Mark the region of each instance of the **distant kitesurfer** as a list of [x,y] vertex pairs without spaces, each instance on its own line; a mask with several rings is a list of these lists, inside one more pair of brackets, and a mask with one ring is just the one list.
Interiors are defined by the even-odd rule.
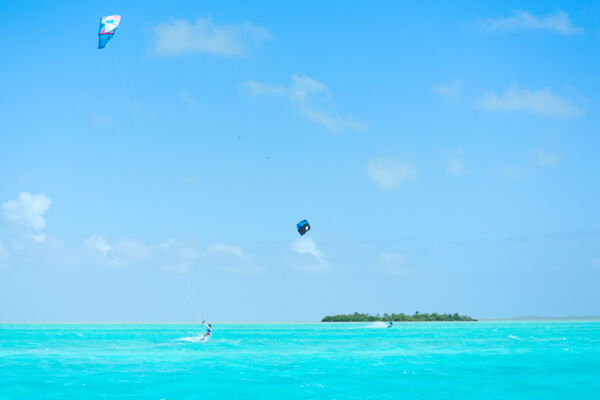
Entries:
[[203,341],[205,341],[211,336],[212,332],[212,328],[211,324],[206,323],[203,319],[202,321],[202,325],[203,324],[206,326],[207,330],[204,336],[203,337]]
[[388,325],[387,328],[391,328],[393,326],[393,322],[392,321],[388,321]]

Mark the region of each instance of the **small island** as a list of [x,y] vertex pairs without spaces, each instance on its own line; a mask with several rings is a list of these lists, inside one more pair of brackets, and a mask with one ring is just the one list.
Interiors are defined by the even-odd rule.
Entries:
[[419,322],[442,321],[452,322],[459,321],[477,321],[476,319],[456,313],[452,314],[424,313],[422,314],[417,311],[412,315],[407,315],[403,313],[397,314],[393,313],[380,315],[379,314],[373,315],[366,313],[360,313],[356,312],[352,314],[342,314],[324,317],[321,322],[374,322],[379,321],[386,322],[390,321],[397,322]]

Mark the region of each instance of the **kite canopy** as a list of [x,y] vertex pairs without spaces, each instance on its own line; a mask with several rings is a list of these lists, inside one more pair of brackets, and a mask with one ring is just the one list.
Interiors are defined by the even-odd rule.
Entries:
[[121,16],[117,15],[109,16],[102,17],[100,21],[99,36],[99,42],[98,49],[102,49],[106,47],[111,41],[121,20]]
[[311,229],[310,226],[310,225],[307,220],[301,220],[297,225],[297,229],[299,233],[301,236],[303,235]]

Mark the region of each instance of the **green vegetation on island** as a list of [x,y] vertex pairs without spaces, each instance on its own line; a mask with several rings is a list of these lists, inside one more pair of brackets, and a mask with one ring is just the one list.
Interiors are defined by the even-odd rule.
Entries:
[[360,313],[356,312],[352,314],[342,314],[324,317],[321,322],[373,322],[380,321],[385,322],[389,321],[398,322],[415,322],[438,321],[475,321],[477,320],[467,316],[460,315],[457,313],[452,314],[424,313],[422,314],[417,311],[412,315],[407,315],[403,313],[397,314],[393,313],[380,315],[379,314],[373,315],[366,313]]

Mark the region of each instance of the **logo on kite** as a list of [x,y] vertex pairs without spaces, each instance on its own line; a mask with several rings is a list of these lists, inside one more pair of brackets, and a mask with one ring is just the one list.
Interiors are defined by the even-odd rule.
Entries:
[[307,220],[301,220],[297,225],[297,229],[299,233],[301,236],[303,235],[311,229],[310,225]]
[[121,16],[117,15],[109,16],[102,17],[100,21],[99,35],[99,40],[98,49],[103,49],[111,42],[116,30],[119,25],[121,20]]

